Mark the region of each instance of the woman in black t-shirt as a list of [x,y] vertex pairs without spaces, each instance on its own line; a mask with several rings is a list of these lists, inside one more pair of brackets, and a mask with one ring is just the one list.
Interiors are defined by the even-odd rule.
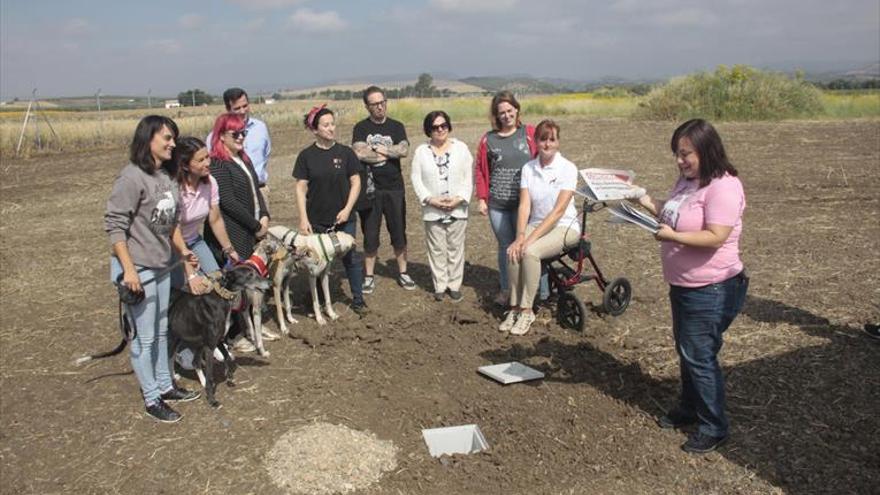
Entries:
[[[300,152],[294,165],[293,176],[296,180],[296,205],[299,218],[299,230],[301,234],[323,233],[332,230],[346,232],[355,238],[357,217],[351,215],[360,191],[360,177],[361,165],[351,148],[336,142],[335,131],[335,115],[323,105],[312,109],[304,118],[304,125],[315,135],[315,142]],[[366,308],[363,298],[361,262],[354,246],[342,259],[352,293],[352,309],[360,315]]]

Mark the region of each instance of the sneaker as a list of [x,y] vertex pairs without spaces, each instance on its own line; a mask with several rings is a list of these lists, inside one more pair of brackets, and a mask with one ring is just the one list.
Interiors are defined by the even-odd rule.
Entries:
[[664,429],[673,429],[697,423],[697,418],[695,415],[686,413],[678,408],[671,410],[657,420],[657,424]]
[[880,324],[864,324],[864,330],[868,336],[876,339],[880,339]]
[[154,403],[146,406],[146,414],[160,422],[169,423],[174,423],[179,421],[183,416],[167,405],[164,401],[161,399]]
[[433,299],[438,302],[442,302],[443,299],[445,294],[444,292],[437,292],[433,293]]
[[161,395],[162,401],[169,402],[187,402],[195,400],[200,397],[200,392],[196,391],[190,391],[183,388],[175,387]]
[[461,292],[460,291],[456,291],[450,290],[449,293],[450,298],[453,303],[457,303],[463,300],[463,296]]
[[362,291],[365,294],[371,294],[374,292],[376,284],[375,281],[375,276],[367,275],[364,280]]
[[728,439],[728,436],[715,437],[699,432],[697,432],[690,435],[687,441],[682,446],[683,450],[690,453],[703,454],[716,450],[720,446]]
[[499,331],[505,333],[510,331],[514,326],[516,322],[519,315],[519,312],[512,309],[507,313],[505,320],[499,325]]
[[519,317],[516,321],[515,325],[509,330],[512,335],[524,335],[529,332],[531,324],[535,321],[536,317],[534,312],[522,312]]
[[398,279],[398,283],[403,289],[408,290],[416,290],[416,285],[412,278],[408,274],[404,272],[405,273],[400,273]]
[[242,337],[232,346],[232,350],[239,353],[251,353],[256,351],[255,346],[246,338]]
[[365,302],[356,302],[352,303],[350,307],[353,312],[362,318],[369,312],[368,308]]
[[272,331],[265,327],[263,327],[261,331],[262,336],[264,340],[269,341],[276,341],[280,339],[280,335],[276,333],[272,332]]

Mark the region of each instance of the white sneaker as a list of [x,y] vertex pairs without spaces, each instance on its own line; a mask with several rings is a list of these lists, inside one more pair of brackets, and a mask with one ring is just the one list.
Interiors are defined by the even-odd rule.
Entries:
[[517,319],[519,312],[515,310],[511,309],[507,314],[505,319],[499,326],[499,331],[505,333],[511,331],[517,321]]
[[536,317],[534,312],[522,312],[516,322],[510,330],[511,335],[524,335],[529,332],[531,324],[535,321]]

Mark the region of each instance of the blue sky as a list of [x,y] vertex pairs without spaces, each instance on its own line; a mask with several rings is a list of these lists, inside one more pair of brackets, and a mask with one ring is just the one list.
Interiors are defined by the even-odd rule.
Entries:
[[851,68],[880,60],[880,3],[876,0],[605,0],[410,0],[250,0],[156,0],[141,2],[97,0],[2,0],[0,15],[0,99],[28,95],[35,86],[43,96],[89,95],[101,88],[103,94],[173,95],[193,86],[216,92],[234,84],[262,91],[383,75],[446,73],[458,76],[521,74],[587,80],[610,76],[656,78],[737,63],[785,69]]

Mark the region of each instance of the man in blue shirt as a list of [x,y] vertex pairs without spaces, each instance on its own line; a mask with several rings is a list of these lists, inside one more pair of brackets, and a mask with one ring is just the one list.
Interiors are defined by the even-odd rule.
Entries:
[[[224,103],[228,112],[239,114],[245,116],[247,134],[245,138],[244,149],[250,159],[257,174],[258,184],[265,200],[268,201],[268,161],[271,151],[271,143],[267,125],[262,121],[250,116],[249,98],[245,90],[235,87],[226,90],[223,94]],[[210,152],[211,133],[206,138]]]

